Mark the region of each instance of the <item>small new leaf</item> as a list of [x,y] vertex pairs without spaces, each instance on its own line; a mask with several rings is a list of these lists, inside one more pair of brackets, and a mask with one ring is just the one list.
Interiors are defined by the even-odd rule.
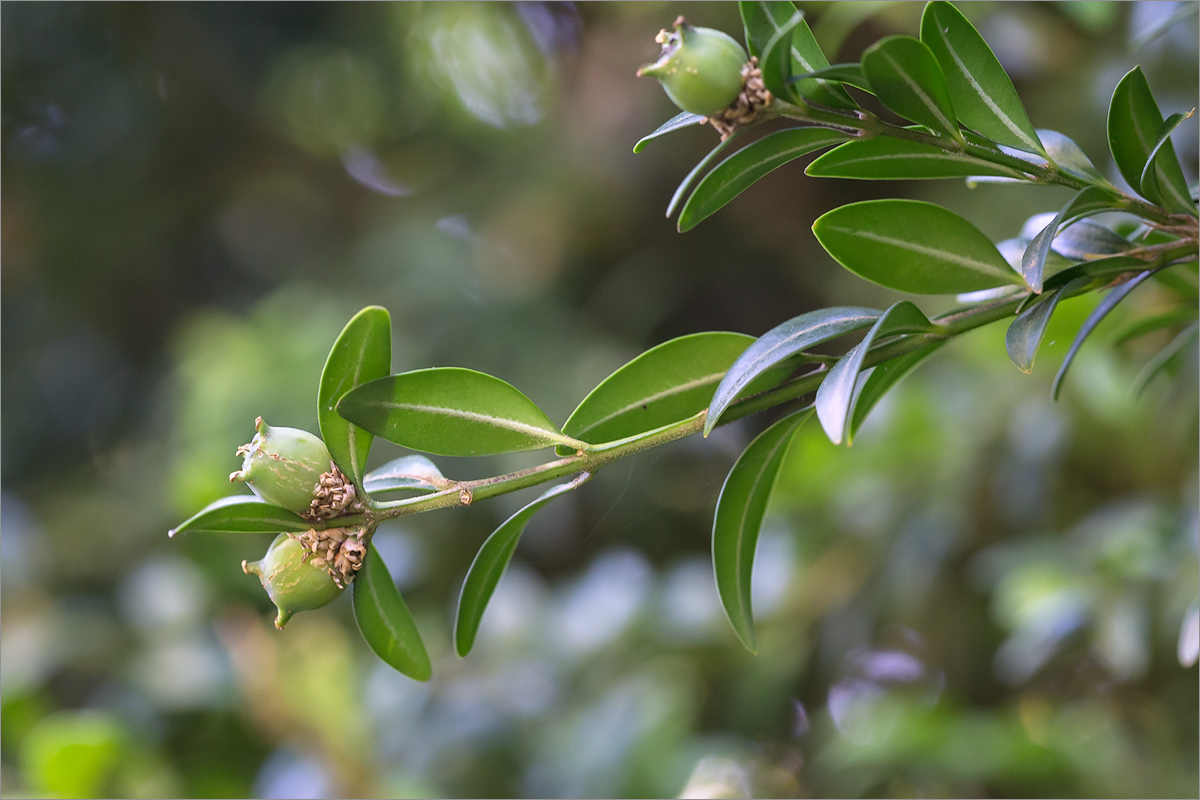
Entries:
[[632,149],[634,153],[640,153],[649,142],[680,129],[705,123],[707,118],[702,115],[685,111],[678,114],[659,126],[656,130],[639,140]]

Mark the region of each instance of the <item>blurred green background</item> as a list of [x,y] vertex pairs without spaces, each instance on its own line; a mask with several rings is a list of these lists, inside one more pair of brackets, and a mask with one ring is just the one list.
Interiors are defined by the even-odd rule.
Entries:
[[[760,333],[801,312],[831,304],[888,304],[896,298],[844,272],[817,247],[808,227],[821,212],[854,199],[900,195],[945,203],[996,239],[1014,236],[1027,216],[1061,207],[1067,190],[939,182],[879,184],[805,179],[802,160],[775,172],[695,231],[680,236],[662,214],[674,186],[716,140],[710,128],[686,130],[632,154],[633,143],[675,112],[658,86],[633,72],[658,54],[653,35],[679,15],[741,36],[733,3],[94,4],[3,3],[2,42],[2,722],[0,792],[7,796],[1197,796],[1197,672],[1176,659],[1178,632],[1198,589],[1196,353],[1137,400],[1127,389],[1162,337],[1113,348],[1104,335],[1132,315],[1177,302],[1158,285],[1136,293],[1084,348],[1056,405],[1048,381],[1095,298],[1064,302],[1032,377],[1005,358],[1001,326],[952,343],[884,401],[851,450],[832,448],[812,423],[791,451],[758,549],[755,596],[760,654],[744,653],[720,612],[707,552],[712,510],[726,470],[767,418],[755,418],[618,463],[534,520],[486,615],[475,652],[458,660],[449,640],[455,597],[476,547],[527,495],[409,519],[377,536],[435,660],[433,681],[418,685],[383,666],[359,639],[346,597],[275,632],[266,596],[238,564],[261,555],[271,537],[166,539],[166,529],[231,489],[226,480],[255,419],[316,430],[316,386],[328,347],[354,310],[379,303],[393,314],[395,371],[448,364],[479,369],[513,382],[559,422],[603,376],[652,344],[701,329]],[[1036,125],[1066,132],[1117,182],[1103,133],[1109,94],[1125,70],[1140,62],[1166,114],[1197,106],[1197,29],[1194,15],[1136,48],[1130,40],[1180,3],[964,3],[1012,75]],[[832,62],[852,60],[881,35],[917,32],[920,3],[801,3]],[[528,455],[438,462],[451,478],[477,477],[533,463]],[[1195,118],[1174,134],[1190,182],[1198,169]],[[373,464],[402,453],[381,441]]]

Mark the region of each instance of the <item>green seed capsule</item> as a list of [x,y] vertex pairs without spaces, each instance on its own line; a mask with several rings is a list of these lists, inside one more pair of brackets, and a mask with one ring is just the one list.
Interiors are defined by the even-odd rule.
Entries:
[[338,585],[325,567],[314,563],[315,559],[299,541],[284,533],[276,538],[262,559],[241,564],[245,573],[258,576],[264,588],[279,611],[274,624],[281,629],[296,612],[318,608],[328,604],[341,593],[342,587]]
[[646,75],[657,78],[672,101],[683,110],[707,116],[715,116],[735,101],[742,88],[742,69],[748,58],[740,44],[730,36],[718,30],[691,26],[681,17],[676,20],[673,31],[662,30],[657,39],[663,46],[659,59],[652,64],[643,65],[638,71],[638,76]]
[[230,481],[243,481],[263,500],[302,514],[309,511],[321,475],[331,469],[332,459],[322,440],[307,431],[285,427],[270,427],[260,417],[256,419],[256,434],[250,443],[238,448],[238,454],[245,456],[242,469],[231,474]]

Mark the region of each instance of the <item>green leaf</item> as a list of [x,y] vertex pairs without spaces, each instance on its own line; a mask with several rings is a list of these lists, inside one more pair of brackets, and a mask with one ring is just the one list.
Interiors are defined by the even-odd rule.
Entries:
[[756,437],[739,457],[725,480],[718,499],[713,528],[712,552],[717,589],[725,612],[738,638],[751,653],[755,652],[751,598],[753,561],[764,514],[785,455],[797,429],[811,414],[811,409],[803,409],[778,421]]
[[720,163],[700,182],[683,207],[678,224],[679,232],[688,231],[729,202],[751,185],[772,171],[797,158],[819,149],[845,141],[849,137],[842,133],[825,129],[808,127],[780,130],[752,143]]
[[[1196,207],[1190,199],[1187,186],[1170,140],[1162,141],[1161,148],[1156,151],[1164,125],[1164,120],[1140,67],[1135,67],[1123,77],[1115,89],[1111,100],[1108,119],[1108,135],[1111,152],[1122,175],[1132,188],[1154,202],[1160,203],[1174,211],[1196,216]],[[1142,175],[1151,159],[1154,153],[1151,186],[1143,185]]]
[[759,62],[764,84],[773,95],[782,99],[795,102],[798,98],[798,88],[787,82],[793,73],[791,51],[792,35],[795,29],[803,23],[803,12],[796,11],[787,21],[777,26],[773,34],[764,48]]
[[1044,282],[1044,290],[1048,291],[1062,286],[1080,277],[1086,277],[1094,281],[1108,279],[1145,266],[1145,261],[1131,256],[1117,255],[1072,265],[1053,274],[1046,278]]
[[990,163],[962,152],[948,152],[927,144],[888,137],[880,136],[871,139],[847,142],[818,157],[806,168],[806,174],[813,177],[864,179],[902,179],[906,180],[980,176],[998,176],[1022,180],[1025,176],[1015,169]]
[[965,141],[955,121],[954,109],[942,70],[930,49],[919,40],[910,36],[897,35],[884,38],[867,49],[862,56],[863,70],[878,99],[888,108],[906,119],[919,123],[960,142]]
[[1029,119],[1011,80],[990,48],[971,23],[949,2],[936,0],[926,6],[921,19],[921,40],[930,48],[941,67],[952,98],[957,117],[964,125],[997,142],[1040,155],[1047,155]]
[[708,407],[714,391],[729,368],[755,339],[747,335],[727,332],[704,332],[671,339],[643,353],[615,371],[587,395],[563,426],[564,432],[589,443],[596,444],[618,440],[688,419]]
[[415,680],[428,682],[432,673],[430,658],[411,614],[395,584],[385,562],[372,545],[353,583],[353,608],[356,621],[364,639],[377,656],[394,669]]
[[1064,379],[1069,367],[1082,344],[1096,327],[1110,311],[1147,278],[1151,275],[1152,271],[1146,270],[1110,291],[1086,319],[1066,355],[1052,385],[1052,397],[1057,400]]
[[680,129],[704,123],[707,118],[702,115],[685,111],[678,114],[662,124],[656,130],[639,140],[633,148],[633,153],[639,153],[651,141]]
[[543,412],[516,388],[496,377],[464,368],[431,368],[398,374],[370,382],[353,390],[338,403],[337,410],[345,418],[390,441],[418,451],[448,456],[473,456],[532,450],[561,445],[575,449],[583,444],[562,434]]
[[950,340],[946,339],[938,339],[919,349],[885,362],[867,371],[854,400],[847,439],[850,441],[858,432],[869,413],[890,388],[908,373]]
[[[1170,171],[1159,158],[1160,153],[1170,142],[1170,135],[1180,123],[1194,115],[1195,109],[1185,113],[1177,113],[1166,119],[1160,131],[1159,137],[1151,151],[1141,175],[1141,187],[1144,194],[1157,198],[1168,197],[1168,202],[1178,202],[1180,198],[1175,186],[1168,186],[1164,193],[1163,179],[1159,177]],[[1195,216],[1195,204],[1193,200],[1183,209],[1184,213],[1189,213]],[[1183,186],[1186,196],[1191,201],[1191,187]]]
[[399,490],[412,490],[429,491],[447,488],[454,483],[444,478],[438,467],[428,458],[418,455],[410,455],[388,462],[365,476],[363,483],[364,490],[370,495]]
[[1137,319],[1130,322],[1113,335],[1112,342],[1114,346],[1119,346],[1139,337],[1159,330],[1195,320],[1197,316],[1197,309],[1194,305],[1190,307],[1179,307]]
[[1062,208],[1050,223],[1033,238],[1022,257],[1021,270],[1026,284],[1034,293],[1042,292],[1044,266],[1060,226],[1072,220],[1088,215],[1116,208],[1118,203],[1108,190],[1097,186],[1089,186],[1080,190]]
[[[749,53],[763,59],[763,55],[772,37],[791,21],[796,13],[796,7],[791,1],[738,2],[744,26]],[[807,24],[802,20],[794,27],[790,44],[791,72],[814,72],[830,66]],[[854,108],[856,104],[841,87],[827,80],[802,80],[794,88],[801,97],[830,106],[842,108]]]
[[579,479],[553,487],[511,516],[492,533],[480,548],[469,569],[460,594],[454,629],[455,650],[460,657],[465,657],[472,648],[486,607],[500,579],[511,560],[521,535],[534,514],[553,499],[578,487],[589,475],[585,473]]
[[1087,284],[1089,279],[1080,277],[1055,290],[1044,293],[1022,311],[1009,327],[1006,333],[1006,348],[1009,356],[1016,367],[1026,374],[1032,373],[1035,358],[1051,318],[1060,301],[1076,288]]
[[964,219],[937,205],[916,200],[884,199],[849,204],[829,211],[814,222],[813,231],[821,245],[843,266],[863,278],[890,288],[918,294],[956,294],[1022,282],[985,235]]
[[806,349],[871,325],[879,318],[881,311],[859,307],[834,307],[807,312],[775,327],[754,341],[729,368],[713,395],[705,423],[704,436],[708,436],[730,404],[738,397],[744,395],[755,380]]
[[1076,261],[1094,259],[1100,256],[1116,255],[1133,249],[1136,245],[1108,228],[1091,220],[1083,219],[1070,224],[1060,230],[1052,244],[1052,250],[1068,259]]
[[386,309],[376,306],[361,309],[347,324],[332,347],[323,370],[318,393],[318,416],[321,435],[336,464],[357,485],[362,486],[363,473],[373,438],[370,433],[338,416],[335,409],[338,401],[350,390],[364,383],[386,376],[390,372],[391,354],[391,330],[390,317]]
[[1036,129],[1036,133],[1052,161],[1065,171],[1090,182],[1107,186],[1112,185],[1096,168],[1088,157],[1075,142],[1060,132],[1047,129]]
[[1140,397],[1151,381],[1168,367],[1183,351],[1186,347],[1196,340],[1200,329],[1198,323],[1194,322],[1182,331],[1150,360],[1146,364],[1135,379],[1131,389],[1135,397]]
[[791,83],[812,79],[818,79],[837,82],[850,85],[868,93],[875,94],[869,81],[863,71],[861,63],[849,62],[829,66],[815,71],[796,74],[788,79]]
[[746,128],[740,127],[733,132],[729,137],[720,142],[699,162],[689,172],[677,187],[668,205],[666,213],[667,218],[671,217],[689,189],[698,177],[715,159],[738,139],[745,132]]
[[900,301],[889,308],[874,324],[860,343],[845,354],[833,367],[821,383],[816,395],[815,406],[818,418],[829,439],[836,445],[844,439],[850,444],[853,436],[848,427],[852,416],[855,389],[864,360],[874,342],[885,337],[902,334],[943,334],[946,327],[931,322],[920,309],[909,301]]
[[289,510],[263,501],[254,496],[241,495],[224,498],[213,502],[178,526],[167,533],[170,538],[182,533],[265,533],[300,532],[313,528],[312,524]]

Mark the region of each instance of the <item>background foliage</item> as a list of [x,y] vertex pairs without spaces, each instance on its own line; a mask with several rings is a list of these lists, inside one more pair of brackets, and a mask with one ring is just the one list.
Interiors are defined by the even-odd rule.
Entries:
[[[682,131],[634,156],[631,144],[674,112],[658,87],[631,74],[654,55],[653,33],[683,12],[695,23],[740,32],[734,4],[3,5],[2,20],[3,599],[1,789],[6,794],[223,796],[829,794],[1188,795],[1197,791],[1197,675],[1175,661],[1176,635],[1197,585],[1197,358],[1135,400],[1127,388],[1158,340],[1103,347],[1103,335],[1164,299],[1149,286],[1114,313],[1079,357],[1056,405],[1048,381],[1094,298],[1063,301],[1031,377],[1004,358],[1002,325],[956,340],[885,400],[848,449],[834,449],[811,421],[788,456],[759,547],[754,592],[758,657],[746,655],[721,614],[706,550],[713,504],[732,460],[768,420],[753,419],[619,463],[533,519],[466,661],[454,656],[449,624],[463,574],[482,539],[536,492],[393,524],[376,537],[431,648],[435,680],[417,685],[375,660],[353,629],[348,598],[274,632],[259,584],[237,568],[268,542],[196,537],[168,544],[165,529],[219,495],[255,416],[316,431],[315,391],[326,352],[348,316],[368,303],[391,309],[395,370],[454,364],[505,377],[560,422],[595,382],[654,343],[703,329],[760,333],[804,310],[835,304],[885,307],[896,297],[839,269],[810,236],[810,221],[836,205],[898,193],[955,208],[995,240],[1015,235],[1029,214],[1061,208],[1070,190],[1005,186],[971,190],[958,181],[897,184],[805,179],[802,160],[774,173],[685,236],[660,216],[675,183],[714,143],[710,129]],[[1196,25],[1175,25],[1150,43],[1130,42],[1179,3],[967,4],[965,8],[1013,76],[1034,124],[1070,134],[1115,183],[1102,123],[1113,86],[1134,63],[1141,64],[1164,111],[1196,106]],[[921,3],[806,3],[810,24],[832,61],[852,60],[881,35],[917,32]],[[484,476],[534,462],[522,454],[443,464],[458,477]],[[1189,182],[1197,176],[1195,118],[1174,134]],[[377,441],[373,464],[402,452]]]

